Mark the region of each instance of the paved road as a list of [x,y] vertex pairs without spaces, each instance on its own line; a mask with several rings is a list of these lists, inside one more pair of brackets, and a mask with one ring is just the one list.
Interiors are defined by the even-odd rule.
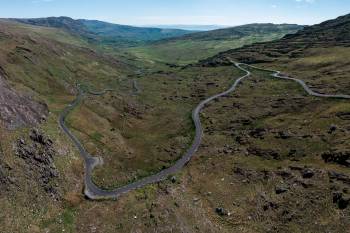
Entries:
[[[234,63],[237,68],[245,72],[245,75],[237,79],[231,87],[226,91],[208,98],[201,102],[192,112],[192,118],[195,125],[195,137],[191,146],[183,156],[182,158],[177,161],[174,165],[154,175],[142,179],[111,191],[101,189],[94,184],[92,180],[92,172],[95,167],[102,164],[102,158],[94,157],[87,152],[80,141],[72,133],[65,124],[66,116],[76,107],[77,107],[83,98],[85,93],[78,87],[79,93],[76,99],[68,106],[64,110],[61,114],[59,120],[59,124],[63,130],[73,142],[79,151],[85,162],[85,177],[84,175],[85,188],[84,192],[87,197],[92,200],[105,199],[115,199],[129,191],[143,187],[149,184],[155,183],[165,179],[181,170],[190,160],[197,151],[201,143],[203,132],[202,126],[200,120],[200,113],[205,106],[207,104],[215,99],[228,95],[235,90],[242,80],[250,76],[252,74],[241,66],[245,65],[258,70],[268,71],[273,73],[272,76],[277,78],[294,81],[300,84],[308,94],[316,97],[339,98],[350,99],[350,95],[332,95],[316,93],[312,90],[301,80],[284,76],[278,71],[264,69],[253,66],[240,63]],[[98,95],[102,95],[111,90],[105,90],[101,92],[88,92],[89,94]]]
[[[76,99],[64,109],[59,118],[59,124],[63,130],[76,146],[85,162],[85,173],[84,177],[85,187],[84,192],[87,198],[94,200],[103,199],[115,199],[129,191],[143,187],[149,184],[155,183],[165,179],[181,170],[190,160],[197,151],[201,143],[203,132],[200,120],[200,113],[204,106],[215,99],[229,94],[234,91],[240,82],[245,78],[250,77],[250,72],[241,67],[235,63],[236,67],[247,73],[245,75],[237,79],[231,87],[231,88],[226,91],[211,97],[201,102],[192,112],[192,118],[195,125],[195,137],[191,146],[183,156],[182,158],[177,161],[174,165],[156,174],[139,180],[114,190],[105,190],[98,187],[92,182],[92,172],[95,167],[102,164],[102,159],[91,155],[86,151],[82,144],[68,128],[65,123],[65,120],[67,116],[73,109],[79,105],[83,98],[85,93],[78,87],[79,93]],[[102,95],[111,90],[106,90],[101,92],[89,92],[89,94]]]
[[296,82],[302,86],[303,88],[309,95],[317,97],[330,98],[349,99],[350,99],[350,95],[346,95],[338,94],[337,95],[325,94],[318,93],[310,89],[305,82],[301,80],[296,78],[292,78],[284,75],[279,71],[272,70],[268,69],[261,68],[251,65],[246,64],[242,64],[257,70],[265,71],[273,73],[271,76],[276,78],[293,81]]

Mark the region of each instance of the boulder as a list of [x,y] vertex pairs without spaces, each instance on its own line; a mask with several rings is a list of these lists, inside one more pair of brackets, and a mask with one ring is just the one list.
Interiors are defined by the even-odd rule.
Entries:
[[225,209],[221,207],[217,207],[215,210],[216,213],[220,216],[226,216],[228,213]]
[[302,173],[302,177],[306,179],[308,179],[312,178],[315,174],[315,172],[311,169],[304,169]]

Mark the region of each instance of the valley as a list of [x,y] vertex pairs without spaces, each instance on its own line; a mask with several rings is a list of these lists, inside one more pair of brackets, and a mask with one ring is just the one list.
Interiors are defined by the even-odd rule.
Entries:
[[68,17],[0,20],[0,90],[0,209],[0,232],[103,232],[347,232],[350,227],[350,152],[349,141],[350,99],[348,70],[350,16],[346,15],[314,26],[254,24],[205,32],[197,32],[174,29],[139,28],[90,20],[74,20]]

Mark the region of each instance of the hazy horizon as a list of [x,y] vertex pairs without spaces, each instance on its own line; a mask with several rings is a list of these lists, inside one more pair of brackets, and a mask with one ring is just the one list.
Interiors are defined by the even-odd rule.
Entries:
[[254,23],[280,23],[311,25],[349,13],[350,7],[350,2],[345,0],[244,0],[180,0],[176,1],[162,0],[145,0],[141,2],[134,0],[125,1],[115,0],[77,0],[73,1],[67,0],[13,0],[4,2],[0,10],[0,14],[1,18],[34,18],[52,16],[67,16],[73,18],[94,19],[114,23],[138,26],[145,25],[222,25],[233,26]]

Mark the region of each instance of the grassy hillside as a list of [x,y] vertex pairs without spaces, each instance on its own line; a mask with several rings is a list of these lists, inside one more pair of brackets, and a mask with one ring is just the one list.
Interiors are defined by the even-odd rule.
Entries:
[[240,47],[258,42],[271,41],[282,37],[287,34],[294,33],[303,28],[302,26],[284,24],[280,25],[268,24],[250,24],[252,25],[247,25],[204,32],[192,33],[181,37],[158,41],[148,45],[129,49],[132,53],[139,58],[151,61],[170,62],[168,63],[185,64],[192,63],[204,58],[215,55],[219,52]]
[[191,31],[172,29],[146,28],[114,24],[95,20],[83,20],[85,19],[76,20],[66,17],[51,17],[47,18],[27,19],[12,19],[22,23],[39,26],[59,28],[81,36],[91,42],[98,44],[121,46],[128,46],[148,41],[153,41],[168,38],[180,36],[190,33]]
[[82,23],[89,31],[95,34],[104,38],[108,38],[112,40],[121,39],[132,41],[153,41],[168,38],[176,37],[191,33],[191,31],[175,29],[146,28],[144,27],[135,27],[123,25],[113,24],[95,20],[78,20],[78,22]]
[[[74,99],[76,94],[75,83],[88,84],[98,89],[108,86],[117,89],[126,77],[132,71],[129,65],[115,57],[110,57],[97,52],[91,47],[87,47],[85,41],[64,31],[45,27],[36,27],[11,21],[0,20],[0,79],[1,87],[0,104],[2,113],[0,118],[0,205],[2,210],[0,232],[43,232],[40,228],[48,225],[49,219],[58,219],[63,214],[62,227],[71,232],[69,225],[72,211],[64,204],[65,197],[72,192],[81,193],[81,172],[83,168],[79,154],[63,134],[58,125],[58,116],[62,109]],[[12,127],[13,123],[19,118],[22,127]],[[13,115],[13,119],[2,119],[8,115]],[[46,111],[42,111],[38,104],[45,107]],[[56,226],[62,233],[62,228]]]
[[350,70],[350,65],[347,58],[350,54],[349,44],[350,46],[350,15],[345,15],[333,20],[327,21],[318,25],[311,26],[304,29],[293,35],[288,35],[280,40],[264,43],[259,43],[249,46],[224,52],[213,57],[202,61],[201,64],[205,65],[214,66],[224,64],[229,64],[228,58],[248,63],[261,63],[262,66],[273,67],[291,75],[295,75],[306,80],[311,85],[323,92],[327,91],[349,93],[349,85],[347,75]]

